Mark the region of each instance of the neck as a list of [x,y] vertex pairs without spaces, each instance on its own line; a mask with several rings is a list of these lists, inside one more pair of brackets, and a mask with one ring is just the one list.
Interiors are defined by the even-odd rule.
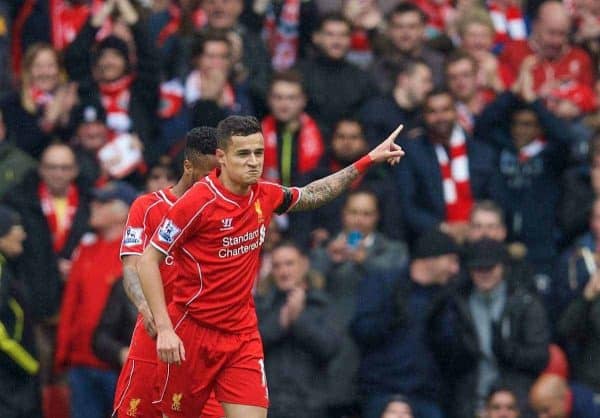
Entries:
[[68,192],[68,188],[61,190],[52,189],[47,184],[48,188],[48,191],[52,198],[63,198],[67,196]]
[[122,223],[117,225],[109,226],[105,228],[98,231],[98,233],[102,238],[103,240],[108,241],[112,241],[116,240],[121,239],[124,225]]
[[293,133],[297,132],[300,128],[300,116],[298,115],[297,117],[287,122],[282,122],[282,130],[288,132]]
[[185,176],[182,176],[176,185],[174,185],[171,189],[171,191],[176,198],[180,198],[191,186],[192,185],[190,180],[185,178]]
[[241,184],[233,181],[226,175],[225,171],[221,171],[219,178],[220,181],[225,188],[234,194],[242,196],[247,195],[250,191],[251,185],[247,184]]

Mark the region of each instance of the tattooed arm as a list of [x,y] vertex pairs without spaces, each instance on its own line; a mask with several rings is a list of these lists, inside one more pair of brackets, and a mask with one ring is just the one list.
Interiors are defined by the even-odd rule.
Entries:
[[402,129],[401,124],[388,138],[372,150],[369,154],[353,164],[333,174],[310,183],[301,189],[301,194],[297,203],[290,211],[298,211],[315,209],[331,201],[337,197],[363,172],[372,164],[387,161],[392,165],[397,164],[405,153],[401,147],[394,143],[395,139]]
[[144,326],[149,335],[153,338],[156,334],[153,318],[147,302],[142,290],[140,280],[137,271],[137,266],[138,256],[132,255],[127,255],[123,257],[123,278],[125,291],[129,299],[136,307],[142,316],[143,318]]

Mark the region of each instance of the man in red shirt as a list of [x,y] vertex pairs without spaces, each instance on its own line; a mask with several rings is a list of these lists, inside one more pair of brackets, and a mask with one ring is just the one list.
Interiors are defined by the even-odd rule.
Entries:
[[122,278],[122,266],[118,259],[122,231],[126,221],[129,207],[137,195],[136,190],[124,182],[113,182],[96,191],[92,203],[89,224],[96,234],[85,234],[74,254],[71,268],[63,295],[57,334],[57,345],[55,357],[55,367],[58,371],[67,370],[70,389],[71,417],[78,418],[105,417],[110,412],[117,377],[110,367],[95,356],[92,349],[92,338],[114,282]]
[[[217,128],[217,158],[221,167],[198,182],[168,211],[161,225],[155,232],[137,266],[143,290],[153,315],[157,331],[157,349],[160,360],[156,374],[157,404],[165,417],[191,417],[203,406],[212,389],[225,409],[228,418],[266,418],[268,399],[262,345],[258,331],[252,289],[259,265],[259,255],[273,213],[313,209],[335,198],[372,164],[387,161],[391,164],[397,164],[404,153],[394,142],[402,127],[397,128],[387,139],[354,164],[302,188],[291,188],[259,180],[262,174],[264,155],[264,140],[259,122],[253,117],[231,116],[220,122]],[[170,255],[179,263],[179,277],[168,310],[165,301],[159,266]]]
[[505,67],[507,76],[503,83],[509,86],[516,80],[521,64],[527,56],[534,55],[537,59],[532,71],[535,91],[545,97],[553,90],[563,84],[576,82],[593,87],[594,74],[591,61],[586,52],[579,48],[570,46],[569,39],[571,20],[566,9],[562,3],[554,0],[544,2],[540,7],[534,23],[532,36],[527,40],[519,40],[508,43],[500,58],[501,64]]
[[[161,415],[153,406],[153,391],[152,382],[157,363],[156,344],[153,339],[156,335],[152,315],[141,289],[136,266],[138,261],[154,232],[170,207],[200,178],[204,176],[218,165],[215,155],[216,147],[216,133],[214,128],[202,127],[192,129],[186,136],[186,145],[184,151],[183,174],[176,185],[138,197],[133,203],[129,213],[120,251],[123,267],[124,287],[129,298],[137,308],[140,314],[131,340],[129,353],[120,375],[115,395],[113,416],[124,417],[138,416],[149,417]],[[178,271],[174,258],[169,256],[160,266],[166,302],[170,302],[174,284]],[[212,396],[202,411],[201,418],[221,418],[225,415],[219,403]]]

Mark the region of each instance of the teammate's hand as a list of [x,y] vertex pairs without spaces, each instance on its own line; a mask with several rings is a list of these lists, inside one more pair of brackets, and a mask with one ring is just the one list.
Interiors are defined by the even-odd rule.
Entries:
[[151,338],[155,338],[157,334],[153,316],[150,309],[146,303],[140,307],[138,311],[142,315],[144,328]]
[[181,362],[185,361],[185,350],[182,342],[173,329],[167,329],[157,332],[157,351],[159,359],[169,364],[181,364]]
[[405,154],[401,147],[394,142],[403,128],[402,124],[393,132],[380,144],[372,150],[368,154],[373,162],[376,163],[387,161],[391,165],[396,165]]

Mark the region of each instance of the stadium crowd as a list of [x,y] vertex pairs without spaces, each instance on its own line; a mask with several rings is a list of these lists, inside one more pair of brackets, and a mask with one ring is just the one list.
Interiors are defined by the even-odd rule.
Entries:
[[[186,133],[196,126],[213,126],[229,115],[253,115],[260,120],[265,142],[263,179],[286,185],[302,185],[354,163],[400,124],[405,124],[398,141],[407,154],[397,166],[377,166],[360,176],[343,196],[314,211],[281,215],[269,226],[254,296],[264,348],[271,418],[600,418],[600,85],[600,2],[596,0],[77,0],[0,0],[0,418],[110,417],[117,377],[125,359],[138,308],[125,297],[119,252],[129,207],[139,193],[157,191],[174,184],[180,175]],[[129,405],[130,416],[137,416],[135,403]]]

